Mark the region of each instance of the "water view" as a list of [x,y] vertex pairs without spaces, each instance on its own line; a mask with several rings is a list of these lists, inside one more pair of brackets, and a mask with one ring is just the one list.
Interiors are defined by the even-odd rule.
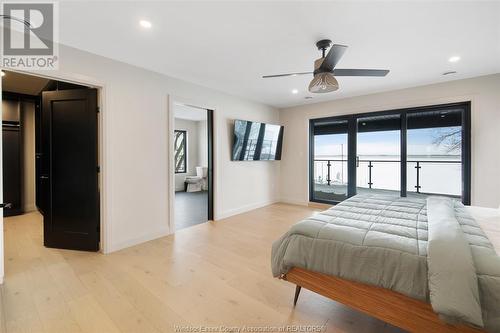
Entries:
[[[408,130],[407,137],[407,192],[439,194],[457,196],[461,196],[461,182],[462,176],[460,127],[437,128]],[[356,182],[358,193],[365,190],[400,191],[400,130],[388,131],[358,133],[357,141]],[[315,135],[314,181],[316,193],[323,192],[327,197],[333,195],[341,196],[347,193],[348,172],[347,161],[347,134]]]

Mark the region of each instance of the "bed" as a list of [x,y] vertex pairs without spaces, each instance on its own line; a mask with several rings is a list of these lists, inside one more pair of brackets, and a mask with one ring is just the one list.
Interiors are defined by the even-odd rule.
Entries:
[[487,236],[465,207],[457,200],[441,197],[402,197],[387,195],[357,195],[327,210],[298,223],[272,245],[272,271],[274,276],[296,284],[295,304],[302,287],[306,288],[376,317],[394,325],[413,332],[500,332],[500,260]]

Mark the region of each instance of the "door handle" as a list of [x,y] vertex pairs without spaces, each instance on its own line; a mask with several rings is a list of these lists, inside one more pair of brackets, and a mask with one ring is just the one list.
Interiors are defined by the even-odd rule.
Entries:
[[12,208],[12,203],[0,203],[0,208],[5,208],[9,209]]
[[46,180],[44,179],[49,179],[49,177],[47,176],[40,176],[40,179]]

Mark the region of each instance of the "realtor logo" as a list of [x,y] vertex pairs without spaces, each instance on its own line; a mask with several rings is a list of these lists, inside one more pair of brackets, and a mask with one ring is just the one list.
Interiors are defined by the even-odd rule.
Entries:
[[34,3],[22,2],[2,2],[2,14],[0,15],[2,26],[2,44],[1,65],[8,68],[41,70],[48,69],[57,69],[58,58],[57,53],[57,26],[56,21],[57,15],[57,3],[47,2],[38,2]]

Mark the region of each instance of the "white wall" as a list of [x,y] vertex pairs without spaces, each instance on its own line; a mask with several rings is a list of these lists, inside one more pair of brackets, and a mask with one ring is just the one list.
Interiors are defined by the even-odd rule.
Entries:
[[187,134],[187,168],[186,173],[175,173],[175,191],[184,191],[184,181],[186,176],[191,176],[196,175],[196,168],[199,164],[198,160],[199,152],[199,141],[198,122],[190,120],[176,118],[174,119],[175,125],[175,130],[185,130]]
[[200,120],[202,121],[197,121],[198,137],[198,162],[199,166],[208,167],[208,144],[207,121],[205,120]]
[[35,104],[32,102],[21,102],[21,109],[22,135],[23,152],[22,165],[23,163],[22,192],[22,199],[23,211],[26,212],[34,211],[36,209],[35,204]]
[[498,207],[500,203],[500,87],[500,74],[424,86],[321,103],[289,108],[280,110],[280,121],[285,127],[285,132],[280,177],[280,196],[282,201],[303,204],[308,202],[308,121],[312,118],[367,112],[462,101],[472,101],[472,204],[489,207]]
[[[103,107],[101,114],[104,135],[101,139],[103,151],[102,172],[104,179],[105,201],[102,209],[107,226],[103,231],[106,243],[105,251],[109,252],[169,234],[168,197],[169,193],[168,160],[169,149],[167,145],[168,95],[191,101],[196,105],[209,105],[214,107],[215,127],[215,218],[218,219],[274,202],[277,198],[279,163],[271,162],[240,163],[230,161],[231,138],[230,123],[237,118],[277,123],[279,118],[278,111],[271,107],[122,63],[72,48],[60,46],[60,66],[57,72],[41,72],[42,75],[76,79],[82,82],[95,82],[104,86]],[[3,229],[0,224],[0,240]]]

